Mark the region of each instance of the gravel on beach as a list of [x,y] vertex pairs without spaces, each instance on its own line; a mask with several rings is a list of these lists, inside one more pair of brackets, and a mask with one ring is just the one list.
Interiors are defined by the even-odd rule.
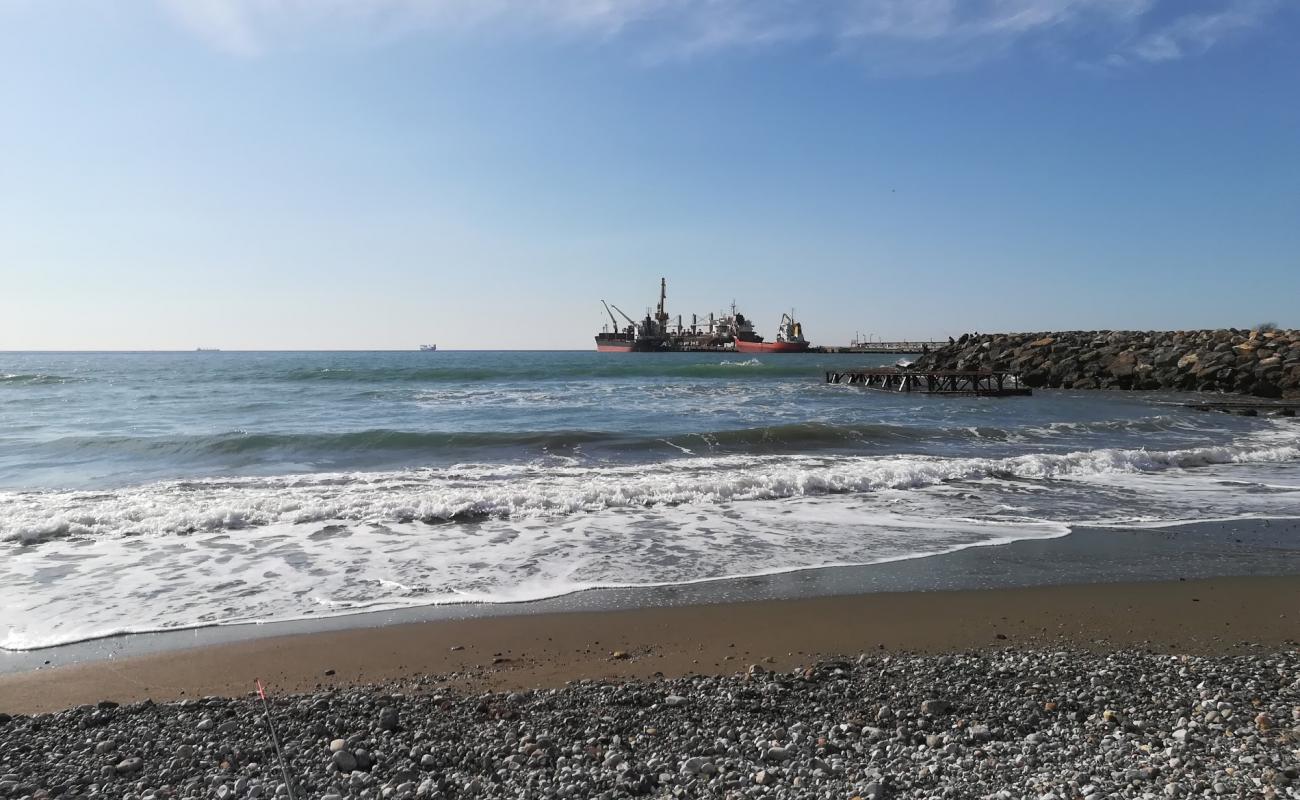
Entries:
[[[420,678],[394,685],[270,698],[271,710],[296,800],[359,798],[614,798],[618,797],[913,798],[1300,798],[1300,653],[1218,657],[1007,650],[936,656],[870,654],[775,674],[757,663],[737,675],[626,683],[575,682],[560,689],[464,695],[442,685],[454,676]],[[258,697],[117,705],[110,700],[53,714],[0,717],[0,797],[268,798],[289,796]]]

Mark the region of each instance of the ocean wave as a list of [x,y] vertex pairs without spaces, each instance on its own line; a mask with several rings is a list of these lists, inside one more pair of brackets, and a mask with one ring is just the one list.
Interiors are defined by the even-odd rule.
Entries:
[[256,454],[276,451],[303,456],[383,451],[406,451],[469,450],[482,447],[561,449],[616,438],[613,434],[583,431],[525,432],[430,432],[375,429],[340,433],[269,433],[230,431],[208,435],[182,436],[91,436],[65,437],[41,444],[42,448],[57,452],[96,452],[110,454],[146,454],[156,457],[166,456]]
[[1050,440],[1066,434],[1138,434],[1186,429],[1190,435],[1198,432],[1194,428],[1159,419],[1116,422],[1067,423],[1024,429],[983,426],[946,427],[881,423],[836,424],[823,422],[796,422],[741,428],[728,428],[672,434],[592,430],[446,432],[376,429],[336,433],[320,432],[288,433],[229,431],[206,435],[168,436],[74,436],[24,446],[26,454],[60,457],[146,456],[150,458],[199,459],[270,455],[286,460],[345,462],[355,456],[377,457],[382,454],[431,455],[461,460],[483,454],[512,453],[527,455],[568,452],[588,448],[604,448],[626,454],[665,452],[665,448],[717,454],[737,453],[770,454],[883,446],[898,447],[928,443],[992,442]]
[[492,518],[557,518],[610,510],[720,504],[837,494],[916,490],[956,481],[1008,480],[1017,481],[1087,480],[1120,474],[1154,473],[1224,464],[1291,462],[1300,458],[1296,437],[1257,435],[1234,444],[1163,451],[1112,448],[997,458],[969,458],[914,455],[866,456],[690,456],[652,464],[599,467],[540,465],[460,465],[450,468],[168,482],[107,492],[49,491],[0,493],[0,540],[31,544],[66,536],[181,533],[336,520],[368,523],[409,522],[443,523]]
[[0,386],[33,386],[59,384],[82,381],[84,379],[62,376],[37,373],[33,374],[0,374]]
[[[644,354],[633,358],[604,361],[492,367],[444,366],[335,367],[297,368],[274,372],[251,372],[245,375],[220,374],[213,377],[222,381],[283,382],[428,383],[541,382],[601,380],[624,378],[662,378],[763,380],[782,377],[805,378],[818,375],[818,365],[803,358],[761,361],[755,358],[741,361],[726,359],[719,362],[702,362],[685,361],[675,354]],[[738,371],[737,366],[749,367]]]
[[1193,434],[1203,433],[1202,429],[1198,428],[1184,416],[1170,415],[1157,415],[1143,418],[1078,421],[1059,421],[1037,426],[1030,426],[1020,430],[1021,434],[1029,436],[1071,436],[1079,434],[1132,433],[1179,431],[1186,431]]

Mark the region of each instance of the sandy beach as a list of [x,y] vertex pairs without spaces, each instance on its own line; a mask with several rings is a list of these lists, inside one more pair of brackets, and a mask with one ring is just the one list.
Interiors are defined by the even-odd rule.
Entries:
[[43,712],[107,699],[119,702],[245,695],[259,678],[278,694],[406,681],[425,676],[468,691],[554,687],[578,679],[637,679],[737,672],[756,662],[778,670],[812,663],[821,657],[885,651],[935,653],[1008,647],[1110,651],[1132,648],[1174,653],[1219,654],[1293,648],[1300,636],[1300,575],[928,592],[898,592],[663,608],[540,614],[426,622],[255,639],[184,650],[96,661],[0,677],[0,709],[10,713]]

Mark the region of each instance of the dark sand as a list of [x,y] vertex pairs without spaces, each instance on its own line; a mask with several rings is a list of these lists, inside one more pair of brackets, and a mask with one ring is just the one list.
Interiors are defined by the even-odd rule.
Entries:
[[811,663],[818,656],[880,650],[936,652],[1001,647],[1107,650],[1137,647],[1159,651],[1210,654],[1294,648],[1300,638],[1300,576],[1292,575],[925,592],[885,592],[847,596],[601,611],[535,614],[421,622],[253,639],[196,648],[95,661],[0,676],[0,710],[11,713],[42,712],[107,699],[123,702],[245,694],[259,677],[276,693],[397,681],[428,675],[448,676],[442,682],[466,689],[512,689],[554,686],[584,678],[624,679],[736,672],[755,662],[776,669]]

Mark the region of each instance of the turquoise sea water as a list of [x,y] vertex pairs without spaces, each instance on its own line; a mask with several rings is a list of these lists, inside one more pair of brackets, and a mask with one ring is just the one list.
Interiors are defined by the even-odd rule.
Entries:
[[1181,520],[1300,514],[1300,428],[1294,422],[1194,412],[1165,395],[1051,392],[1001,400],[883,394],[823,383],[826,368],[889,363],[883,356],[417,352],[367,353],[0,354],[0,601],[9,613],[0,628],[0,647],[29,648],[122,631],[299,617],[389,606],[544,597],[588,587],[693,581],[830,564],[868,563],[1024,538],[1061,535],[1076,523],[1159,525]]

